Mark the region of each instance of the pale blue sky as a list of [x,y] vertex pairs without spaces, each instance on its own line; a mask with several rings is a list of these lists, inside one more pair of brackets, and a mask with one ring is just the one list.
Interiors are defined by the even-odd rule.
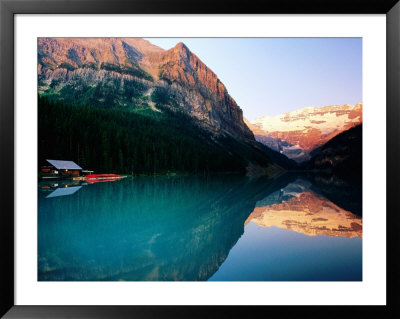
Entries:
[[166,49],[171,48],[181,41],[210,68],[214,71],[225,85],[228,91],[242,109],[245,117],[252,120],[260,116],[267,115],[271,116],[309,106],[319,107],[329,105],[355,104],[362,101],[362,38],[357,38],[146,38],[152,43]]

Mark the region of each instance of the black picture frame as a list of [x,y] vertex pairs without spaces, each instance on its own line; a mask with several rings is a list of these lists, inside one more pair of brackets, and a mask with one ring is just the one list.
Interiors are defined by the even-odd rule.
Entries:
[[[358,317],[369,315],[375,318],[400,318],[398,289],[399,281],[399,264],[396,258],[398,254],[399,235],[396,228],[399,223],[399,211],[397,202],[398,190],[397,181],[399,177],[400,150],[398,140],[400,135],[400,3],[396,0],[278,0],[258,2],[251,0],[240,3],[211,1],[153,0],[52,0],[0,0],[0,42],[0,163],[2,179],[0,197],[1,279],[0,314],[6,318],[169,318],[202,318],[212,316],[218,317],[251,316],[258,312],[271,317],[294,316],[298,317],[320,315],[337,318]],[[144,14],[148,13],[157,14],[228,14],[233,13],[262,14],[386,14],[387,32],[387,77],[386,134],[387,220],[387,306],[381,306],[23,306],[14,304],[14,165],[15,158],[14,151],[14,14]]]

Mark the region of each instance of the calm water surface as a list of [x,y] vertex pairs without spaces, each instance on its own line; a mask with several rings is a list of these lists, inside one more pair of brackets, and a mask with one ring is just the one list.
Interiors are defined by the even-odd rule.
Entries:
[[312,178],[312,182],[303,177],[291,176],[272,181],[264,179],[252,180],[237,176],[219,176],[215,177],[135,177],[112,182],[89,184],[68,181],[39,184],[38,235],[38,279],[42,281],[144,281],[195,281],[199,280],[230,281],[362,281],[362,232],[361,197],[350,192],[355,188],[336,178]]

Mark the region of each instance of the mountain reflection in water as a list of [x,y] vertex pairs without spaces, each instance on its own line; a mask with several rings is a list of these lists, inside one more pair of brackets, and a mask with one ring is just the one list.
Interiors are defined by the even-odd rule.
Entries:
[[341,236],[350,238],[357,237],[362,237],[362,219],[354,214],[341,208],[322,196],[317,194],[311,190],[311,183],[302,179],[298,179],[279,191],[281,202],[269,203],[264,206],[262,202],[258,202],[255,209],[246,220],[245,226],[251,221],[261,226],[267,227],[274,226],[302,233],[311,236],[321,235],[334,236]]
[[[148,281],[245,280],[361,280],[361,218],[331,202],[315,191],[315,186],[303,179],[289,176],[276,180],[261,179],[253,180],[238,176],[223,175],[208,177],[140,177],[107,183],[68,185],[75,187],[74,192],[62,190],[56,186],[46,187],[39,186],[38,233],[38,280],[43,281],[96,281],[105,280]],[[346,259],[342,264],[347,268],[344,274],[338,266],[333,276],[324,263],[320,264],[321,277],[305,276],[303,271],[296,277],[296,265],[289,262],[285,267],[277,268],[267,260],[275,258],[272,251],[254,252],[253,248],[271,247],[271,242],[278,251],[284,243],[298,250],[279,257],[281,263],[294,257],[299,258],[300,251],[307,260],[311,252],[319,252],[319,242],[338,260]],[[248,235],[270,230],[273,240],[269,241],[260,237],[248,247]],[[314,240],[305,243],[299,251],[299,240],[291,245],[291,235],[300,236],[299,232]],[[263,269],[251,271],[250,259]],[[242,268],[250,271],[252,276],[238,276]],[[307,262],[319,265],[317,254]],[[246,246],[245,253],[237,250],[243,240]],[[235,271],[224,271],[225,265],[234,265]],[[230,261],[232,253],[236,254],[237,260]],[[327,244],[327,238],[335,239]],[[328,236],[307,236],[311,234]],[[353,265],[349,268],[348,261]]]

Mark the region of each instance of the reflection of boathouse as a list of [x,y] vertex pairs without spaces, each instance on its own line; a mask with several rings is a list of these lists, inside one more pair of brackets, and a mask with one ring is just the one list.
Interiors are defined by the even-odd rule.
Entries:
[[82,168],[74,162],[73,161],[53,160],[47,159],[46,161],[51,165],[41,167],[41,171],[43,179],[44,178],[63,178],[80,176],[82,173]]
[[62,196],[71,195],[78,191],[78,190],[82,188],[82,186],[75,186],[71,187],[57,188],[48,195],[45,197],[48,198],[57,197]]
[[45,198],[49,198],[69,195],[73,194],[83,187],[83,186],[88,184],[81,181],[76,181],[69,179],[59,179],[57,180],[45,179],[38,183],[40,192]]

